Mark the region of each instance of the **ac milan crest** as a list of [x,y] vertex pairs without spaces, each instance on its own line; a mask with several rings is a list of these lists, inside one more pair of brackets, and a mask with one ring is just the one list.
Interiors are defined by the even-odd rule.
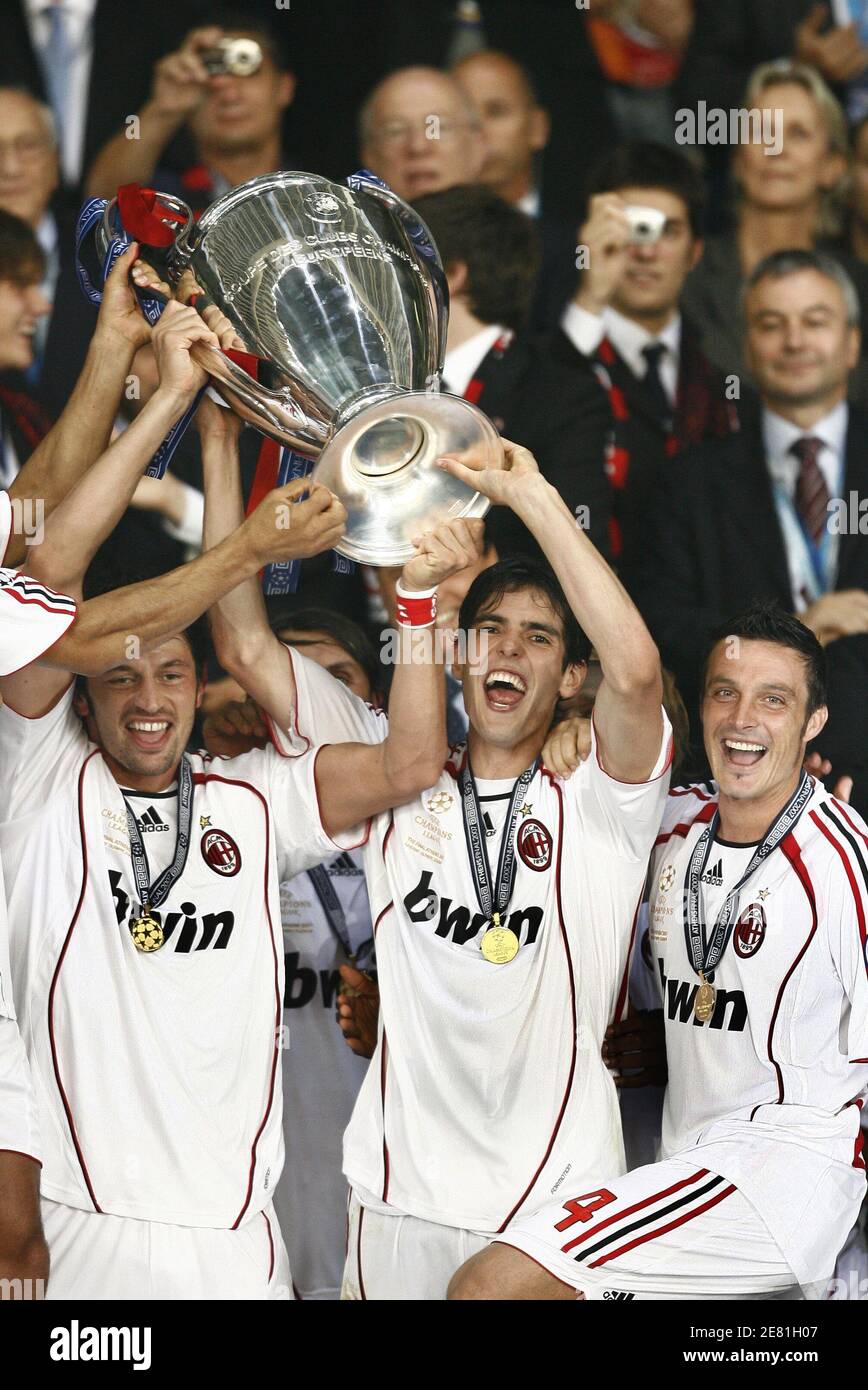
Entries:
[[734,931],[733,942],[736,954],[743,959],[749,958],[759,950],[765,935],[767,923],[763,906],[759,903],[751,903],[739,917]]
[[215,873],[225,877],[235,876],[241,868],[241,855],[236,843],[226,832],[216,828],[208,830],[201,840],[200,847],[204,860]]
[[516,839],[516,847],[523,862],[531,869],[538,872],[546,870],[550,865],[552,853],[552,838],[545,826],[538,819],[527,819],[519,827]]

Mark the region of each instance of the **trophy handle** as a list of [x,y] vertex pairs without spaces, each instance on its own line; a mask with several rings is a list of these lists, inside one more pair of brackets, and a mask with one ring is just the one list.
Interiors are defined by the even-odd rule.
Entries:
[[256,381],[240,366],[215,347],[199,342],[190,349],[191,358],[208,372],[216,389],[242,419],[278,442],[308,456],[318,456],[330,434],[329,422],[304,411],[293,398],[288,388],[271,389]]
[[408,246],[425,278],[428,285],[425,301],[429,343],[433,347],[427,364],[429,380],[436,377],[438,385],[444,362],[449,309],[449,291],[441,259],[431,232],[413,208],[391,190],[388,185],[367,170],[361,170],[347,178],[346,183],[351,189],[363,191],[383,204],[397,216],[406,234]]

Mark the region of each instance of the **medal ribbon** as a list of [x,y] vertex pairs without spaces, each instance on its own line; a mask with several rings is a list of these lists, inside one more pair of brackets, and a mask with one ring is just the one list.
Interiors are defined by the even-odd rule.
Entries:
[[307,870],[308,876],[325,915],[330,928],[338,939],[346,955],[351,962],[355,959],[345,915],[343,909],[327,868],[321,864]]
[[177,813],[177,832],[175,852],[172,863],[161,873],[154,883],[150,884],[150,871],[145,847],[135,815],[125,797],[124,801],[131,847],[132,870],[142,912],[158,907],[165,901],[184,870],[189,851],[193,801],[193,777],[190,759],[184,754],[179,768]]
[[514,834],[519,812],[519,808],[540,764],[540,757],[516,781],[512,790],[507,819],[502,835],[497,872],[496,892],[492,887],[492,877],[485,834],[475,781],[467,761],[459,776],[465,835],[476,894],[480,909],[489,923],[498,918],[497,926],[511,898],[516,868]]
[[738,882],[729,892],[716,920],[710,939],[706,938],[705,925],[701,919],[700,906],[701,879],[718,829],[720,818],[719,808],[696,842],[690,857],[685,885],[685,936],[689,958],[694,972],[706,979],[718,966],[728,946],[737,917],[739,893],[747,881],[796,824],[813,792],[813,783],[803,770],[799,784],[793,796],[765,835],[752,856],[746,870]]

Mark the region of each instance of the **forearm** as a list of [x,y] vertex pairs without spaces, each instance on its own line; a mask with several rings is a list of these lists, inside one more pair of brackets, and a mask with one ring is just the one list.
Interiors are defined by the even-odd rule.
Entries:
[[604,675],[611,688],[627,690],[659,681],[660,674],[658,653],[638,610],[613,572],[581,530],[552,486],[539,476],[522,493],[521,504],[515,508],[517,514],[534,536],[554,570],[572,611],[597,652]]
[[[60,418],[24,466],[9,488],[12,498],[38,500],[47,518],[106,448],[133,357],[133,347],[125,338],[98,328],[90,345],[84,366],[69,401]],[[19,564],[24,553],[24,537],[13,536],[6,564]]]
[[163,151],[183,122],[184,116],[165,116],[149,102],[135,118],[138,122],[137,139],[127,138],[126,130],[120,131],[105,144],[96,156],[87,176],[87,194],[91,197],[113,198],[120,186],[130,182],[149,183]]
[[397,659],[389,699],[389,734],[382,746],[386,779],[398,798],[406,799],[433,783],[440,774],[448,753],[445,716],[445,673],[442,661],[436,660],[438,634],[433,627],[415,629],[398,626],[397,631]]
[[185,629],[228,589],[255,573],[261,561],[252,555],[243,529],[201,557],[159,578],[124,587],[84,603],[68,633],[43,658],[44,663],[86,675],[97,675],[116,664],[138,658]]
[[[280,643],[270,629],[260,584],[255,575],[222,596],[208,614],[218,661],[281,727],[288,727],[296,699],[292,667]],[[202,441],[202,460],[205,485],[205,515],[203,541],[206,552],[236,532],[244,517],[237,443],[233,436],[205,436]]]
[[26,563],[27,572],[64,592],[80,584],[93,556],[125,512],[144,470],[165,437],[190,404],[192,397],[160,388],[130,425],[89,469],[48,520],[42,544],[29,548]]

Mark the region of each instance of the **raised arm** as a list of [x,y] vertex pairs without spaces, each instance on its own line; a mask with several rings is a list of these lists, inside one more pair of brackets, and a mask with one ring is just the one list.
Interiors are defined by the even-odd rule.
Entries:
[[[322,748],[315,767],[323,826],[332,837],[385,810],[408,801],[435,783],[442,771],[447,754],[444,668],[433,625],[419,628],[401,627],[398,657],[389,700],[389,733],[384,741],[376,744],[334,744]],[[445,523],[419,540],[417,553],[403,568],[400,584],[405,594],[430,593],[448,577],[478,560],[483,540],[483,521],[456,520]]]
[[[295,680],[285,647],[270,629],[260,584],[255,577],[225,594],[209,613],[216,653],[221,666],[236,680],[281,729],[290,727],[296,702]],[[200,434],[205,490],[204,543],[206,550],[234,532],[244,517],[238,455],[239,424],[237,416],[205,399],[196,418]],[[295,543],[294,558],[307,558],[333,546],[344,530],[346,510],[327,489],[300,481],[289,486],[290,497],[309,493],[308,499],[293,505],[290,515]]]
[[[149,341],[151,330],[139,309],[127,276],[139,253],[135,242],[117,261],[107,281],[97,323],[80,376],[63,413],[8,488],[12,499],[33,499],[43,507],[47,518],[106,448],[136,350]],[[20,564],[29,549],[23,535],[13,534],[3,562],[11,567]]]
[[540,474],[531,452],[504,440],[505,469],[480,469],[452,457],[443,461],[446,470],[491,498],[494,503],[510,506],[536,539],[552,567],[575,616],[597,652],[603,677],[593,710],[601,760],[609,774],[623,781],[646,781],[657,761],[662,733],[662,682],[658,652],[637,610],[623,586],[572,517],[555,489]]
[[136,138],[129,138],[127,129],[120,130],[100,149],[87,175],[87,191],[89,196],[113,198],[120,186],[131,182],[150,183],[163,151],[186,120],[191,116],[207,95],[209,75],[201,60],[201,53],[214,46],[222,35],[222,29],[213,26],[192,31],[179,50],[164,57],[155,66],[150,97],[137,115]]

